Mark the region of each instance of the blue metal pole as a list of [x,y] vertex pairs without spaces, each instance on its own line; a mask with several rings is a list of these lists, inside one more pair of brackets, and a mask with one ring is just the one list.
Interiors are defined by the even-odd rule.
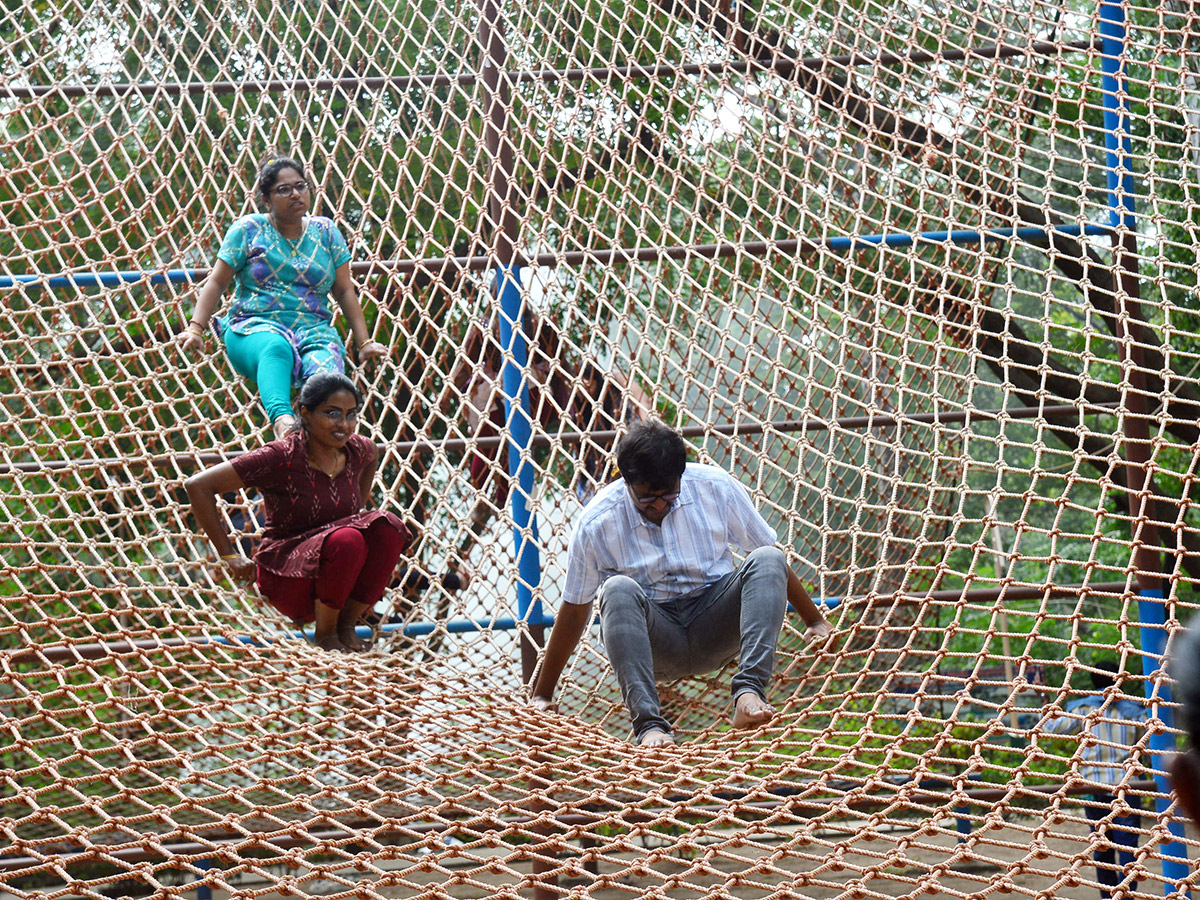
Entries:
[[[829,237],[814,245],[830,251],[869,250],[884,246],[895,248],[934,243],[972,244],[1009,239],[1033,240],[1055,234],[1068,236],[1089,235],[1112,235],[1114,226],[1090,224],[1083,226],[1074,225],[1002,227],[987,229],[928,230],[914,233],[896,232]],[[28,289],[70,289],[117,286],[145,281],[152,285],[197,283],[207,273],[206,269],[172,269],[167,271],[127,270],[94,273],[82,272],[54,275],[35,273],[0,275],[0,290],[22,286]]]
[[1113,229],[1123,226],[1131,230],[1136,228],[1135,184],[1131,166],[1132,148],[1125,83],[1124,51],[1126,34],[1125,12],[1121,2],[1102,1],[1099,8],[1102,43],[1102,84],[1106,149],[1107,180],[1109,192],[1110,224]]
[[193,283],[203,270],[193,269],[172,269],[164,271],[126,270],[93,273],[82,272],[48,276],[36,273],[28,273],[9,275],[0,275],[0,288],[10,288],[22,285],[52,289],[71,289],[87,287],[112,287],[145,281],[152,285],[160,285],[170,283]]
[[[1155,691],[1153,677],[1161,668],[1166,653],[1167,631],[1166,601],[1163,590],[1139,590],[1138,613],[1139,617],[1145,694],[1155,716],[1169,728],[1173,727],[1172,692],[1169,682],[1163,680]],[[1149,746],[1157,791],[1155,810],[1162,817],[1171,804],[1172,784],[1167,772],[1167,759],[1178,750],[1175,734],[1155,729],[1150,735]],[[1190,875],[1186,849],[1182,841],[1185,837],[1185,825],[1177,818],[1168,820],[1169,832],[1180,840],[1165,842],[1161,847],[1165,895],[1173,893]]]
[[[212,889],[206,880],[201,880],[196,887],[196,900],[212,900]],[[204,859],[197,862],[197,868],[207,871],[211,869],[213,865],[211,860]]]
[[540,559],[536,519],[531,508],[534,489],[535,466],[529,456],[532,434],[532,423],[527,372],[528,362],[528,339],[523,326],[523,304],[519,268],[514,265],[502,265],[495,268],[495,288],[499,303],[500,344],[505,353],[502,380],[506,413],[506,432],[509,437],[507,455],[513,523],[514,551],[518,570],[517,593],[518,618],[525,622],[542,622],[543,614],[540,601],[534,601],[533,593],[540,583]]
[[[1132,312],[1134,321],[1118,336],[1129,348],[1121,352],[1133,365],[1130,380],[1138,379],[1140,317],[1137,313],[1138,285],[1136,267],[1136,200],[1125,68],[1126,14],[1122,2],[1100,0],[1099,13],[1102,44],[1102,81],[1110,226],[1125,233],[1114,233],[1114,255],[1121,280],[1122,311]],[[1135,546],[1134,566],[1139,574],[1139,614],[1144,689],[1152,710],[1168,729],[1174,725],[1169,684],[1163,682],[1156,695],[1153,678],[1161,670],[1166,648],[1166,604],[1164,591],[1153,584],[1161,579],[1161,562],[1153,510],[1153,497],[1149,474],[1148,427],[1144,415],[1135,415],[1145,402],[1135,383],[1127,425],[1131,439],[1127,453],[1132,539]],[[1157,785],[1156,810],[1163,818],[1170,804],[1171,785],[1166,773],[1166,754],[1176,751],[1174,736],[1156,730],[1150,735],[1149,746]],[[1184,844],[1170,840],[1161,846],[1164,894],[1175,893],[1190,874]],[[1184,837],[1183,824],[1170,820],[1168,829],[1178,838]],[[1140,510],[1133,509],[1140,500]]]

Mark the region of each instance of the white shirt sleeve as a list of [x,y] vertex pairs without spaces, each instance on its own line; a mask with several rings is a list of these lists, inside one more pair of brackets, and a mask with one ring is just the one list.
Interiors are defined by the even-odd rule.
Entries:
[[744,485],[731,475],[727,474],[726,483],[727,507],[727,526],[730,543],[742,553],[747,553],[764,546],[773,546],[778,542],[776,533],[754,506]]
[[566,577],[562,597],[564,603],[580,605],[592,602],[599,587],[599,568],[592,539],[586,527],[578,527],[572,535],[568,548]]

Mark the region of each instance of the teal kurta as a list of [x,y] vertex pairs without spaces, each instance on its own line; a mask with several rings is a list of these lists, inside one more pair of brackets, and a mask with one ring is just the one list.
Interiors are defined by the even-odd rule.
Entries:
[[295,242],[284,237],[273,227],[267,214],[252,214],[238,219],[228,230],[217,256],[235,271],[233,302],[228,317],[214,320],[218,334],[223,336],[225,328],[242,335],[265,331],[276,333],[288,340],[294,351],[293,380],[298,383],[321,371],[344,372],[345,345],[331,323],[332,314],[328,298],[338,268],[352,258],[343,235],[328,217],[307,216],[303,233]]

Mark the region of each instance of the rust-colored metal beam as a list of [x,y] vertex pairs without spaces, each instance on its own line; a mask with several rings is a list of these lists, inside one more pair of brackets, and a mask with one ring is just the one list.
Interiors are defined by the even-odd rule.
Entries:
[[[777,58],[760,61],[732,60],[711,63],[632,65],[612,67],[545,69],[512,72],[508,78],[514,83],[554,83],[566,81],[598,81],[672,78],[697,76],[718,77],[727,74],[774,73],[786,78],[798,71],[817,71],[826,67],[852,68],[867,65],[899,65],[1052,55],[1102,49],[1102,38],[1063,42],[1038,41],[1025,45],[1001,44],[967,48],[880,54],[863,53],[796,59]],[[461,72],[403,76],[354,77],[197,82],[126,82],[83,85],[63,82],[39,85],[0,84],[0,98],[30,99],[51,96],[67,98],[87,97],[216,95],[286,92],[371,91],[473,86],[481,81],[479,73]]]
[[[838,429],[855,430],[890,429],[908,425],[940,425],[979,421],[1025,420],[1034,418],[1063,419],[1084,415],[1112,414],[1116,407],[1113,403],[1098,404],[1082,403],[1006,409],[965,410],[911,414],[884,414],[823,419],[815,417],[767,422],[725,423],[708,426],[686,426],[680,430],[685,438],[716,436],[737,437],[773,432],[784,433]],[[489,450],[506,444],[508,438],[500,436],[474,439],[461,438],[411,441],[375,445],[380,452],[392,451],[401,456],[417,453]],[[50,460],[0,465],[0,477],[14,472],[29,473],[70,469],[84,469],[129,466],[132,461],[119,459],[87,458],[78,460]],[[531,444],[538,447],[554,445],[571,446],[589,440],[601,443],[614,441],[621,433],[613,430],[563,432],[559,434],[534,434]],[[132,464],[165,467],[181,462],[206,466],[236,458],[246,451],[234,451],[229,453],[182,453],[136,460]]]

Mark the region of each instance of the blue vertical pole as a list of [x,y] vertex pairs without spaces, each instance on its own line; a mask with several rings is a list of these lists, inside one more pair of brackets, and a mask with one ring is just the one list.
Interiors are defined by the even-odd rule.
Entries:
[[502,265],[495,268],[495,288],[500,308],[500,339],[505,355],[502,377],[508,439],[507,457],[513,525],[514,548],[518,571],[517,590],[518,618],[524,622],[542,623],[543,617],[540,601],[533,601],[533,593],[540,583],[540,559],[536,521],[532,509],[535,469],[528,455],[532,436],[532,423],[528,380],[526,376],[528,364],[528,338],[523,327],[523,303],[519,268],[514,265]]
[[[1121,311],[1133,311],[1136,321],[1118,337],[1129,344],[1127,353],[1134,366],[1129,379],[1142,381],[1137,365],[1140,361],[1140,318],[1136,311],[1139,289],[1135,271],[1129,271],[1136,261],[1136,206],[1125,68],[1126,16],[1121,0],[1100,0],[1099,11],[1102,48],[1102,84],[1110,226],[1123,232],[1114,235],[1114,254],[1121,279]],[[1144,407],[1144,393],[1133,383],[1127,429],[1138,429],[1127,450],[1130,506],[1135,552],[1134,567],[1139,573],[1139,616],[1145,693],[1152,706],[1157,701],[1157,717],[1169,728],[1173,726],[1170,686],[1163,681],[1156,694],[1152,680],[1162,667],[1166,646],[1166,604],[1164,591],[1160,587],[1161,561],[1151,493],[1141,505],[1140,515],[1133,507],[1142,492],[1154,490],[1148,475],[1148,428],[1144,414],[1137,416],[1133,406]],[[1157,788],[1156,810],[1162,817],[1170,805],[1170,781],[1166,774],[1166,755],[1176,750],[1174,735],[1154,732],[1148,740]],[[1177,840],[1162,844],[1164,893],[1174,893],[1190,875],[1185,847]],[[1170,821],[1170,832],[1181,839],[1184,835],[1182,822]]]
[[[972,832],[972,823],[969,817],[972,805],[969,800],[955,807],[956,817],[956,830],[959,835],[957,839],[958,843],[964,843],[970,836]],[[972,771],[968,776],[968,782],[982,782],[982,774]]]
[[[481,75],[485,113],[485,144],[490,161],[488,180],[487,221],[492,230],[496,260],[494,289],[499,309],[500,338],[505,354],[502,376],[508,439],[508,467],[517,572],[518,618],[524,622],[519,639],[523,683],[528,683],[535,669],[544,632],[540,603],[533,604],[533,594],[540,582],[540,564],[535,523],[531,510],[535,469],[528,457],[532,431],[527,372],[528,350],[522,315],[523,303],[516,249],[520,233],[520,190],[514,190],[515,146],[509,134],[510,82],[506,74],[508,54],[504,17],[499,0],[479,0],[478,42],[485,50]],[[535,860],[534,869],[538,873],[540,863]],[[535,896],[545,892],[535,887]]]
[[[196,896],[197,900],[212,900],[212,887],[205,881],[201,879],[196,888]],[[197,868],[208,871],[212,868],[212,860],[204,859],[197,862]]]
[[1100,7],[1100,28],[1103,45],[1102,56],[1102,84],[1106,149],[1107,179],[1109,192],[1110,224],[1113,229],[1123,226],[1131,231],[1136,228],[1135,184],[1131,166],[1132,148],[1125,83],[1124,51],[1126,35],[1125,12],[1120,0],[1102,0]]

